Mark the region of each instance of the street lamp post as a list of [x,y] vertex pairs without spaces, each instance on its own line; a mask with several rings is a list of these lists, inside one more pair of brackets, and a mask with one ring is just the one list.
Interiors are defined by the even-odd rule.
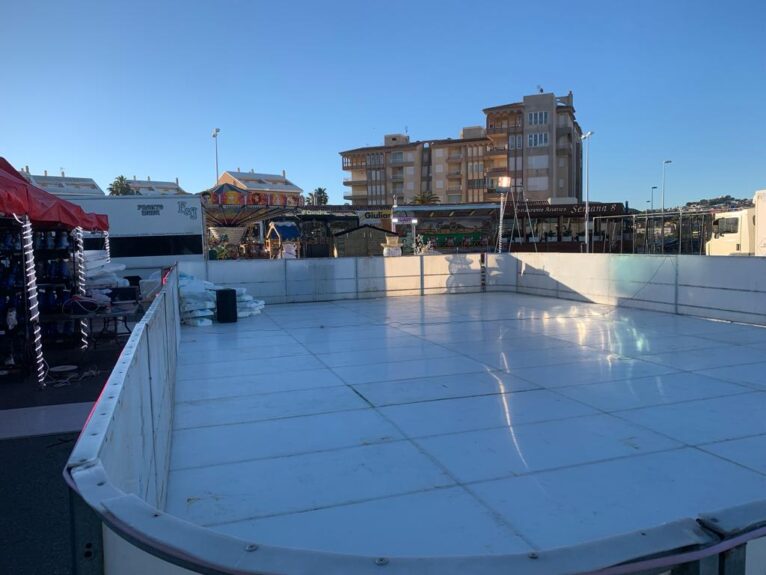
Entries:
[[498,241],[497,252],[498,254],[502,253],[502,238],[504,222],[504,217],[508,194],[510,193],[510,188],[511,178],[508,176],[502,176],[498,178],[498,184],[497,191],[500,195],[500,205],[498,231]]
[[589,131],[581,136],[581,140],[586,142],[586,151],[585,155],[586,167],[586,188],[585,211],[585,233],[586,253],[590,253],[589,226],[589,155],[590,139],[594,133],[593,131]]
[[665,227],[664,223],[665,201],[665,191],[666,171],[666,167],[673,162],[670,160],[663,160],[662,178],[661,199],[661,210],[662,214],[661,219],[661,233],[662,249],[662,253],[664,253],[664,239]]
[[657,186],[653,186],[651,187],[650,198],[650,203],[651,211],[653,211],[654,210],[654,206],[653,202],[654,192],[657,188]]
[[218,181],[219,175],[218,154],[218,150],[217,139],[220,132],[220,128],[214,128],[211,135],[215,142],[215,160],[216,180],[216,184]]

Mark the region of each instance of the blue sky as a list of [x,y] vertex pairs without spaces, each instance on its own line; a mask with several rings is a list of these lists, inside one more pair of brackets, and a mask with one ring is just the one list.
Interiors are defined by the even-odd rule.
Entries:
[[93,177],[104,189],[117,174],[171,180],[177,176],[188,191],[199,191],[215,183],[212,128],[220,127],[220,168],[281,172],[308,191],[319,185],[328,189],[332,203],[341,203],[343,191],[339,150],[381,143],[384,134],[408,130],[413,139],[456,137],[461,127],[483,123],[482,108],[518,100],[541,86],[560,95],[573,90],[579,123],[595,132],[591,146],[591,200],[630,201],[632,207],[644,208],[651,186],[660,184],[662,159],[672,159],[667,186],[667,205],[727,193],[743,198],[766,186],[766,1],[549,1],[544,3],[505,1],[232,1],[182,2],[24,1],[0,0],[0,48],[7,73],[0,95],[0,153],[18,167],[29,164],[33,172],[66,170],[67,175]]

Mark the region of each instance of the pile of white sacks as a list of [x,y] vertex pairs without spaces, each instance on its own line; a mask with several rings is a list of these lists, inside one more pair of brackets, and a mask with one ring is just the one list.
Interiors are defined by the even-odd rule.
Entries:
[[110,262],[106,251],[102,250],[87,250],[83,252],[83,259],[85,275],[85,287],[87,295],[102,304],[107,304],[111,301],[109,295],[112,288],[129,286],[128,280],[118,276],[117,273],[125,269],[125,265]]
[[[212,325],[213,321],[216,316],[216,291],[225,288],[183,273],[179,277],[179,287],[181,314],[182,322],[186,325],[202,327]],[[235,288],[237,295],[237,317],[240,319],[259,314],[266,304],[262,301],[254,299],[252,295],[248,295],[245,288]]]

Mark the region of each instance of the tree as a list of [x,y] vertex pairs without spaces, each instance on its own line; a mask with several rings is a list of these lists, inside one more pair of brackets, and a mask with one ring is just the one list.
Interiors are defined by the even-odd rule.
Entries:
[[412,204],[423,205],[427,205],[436,204],[440,202],[439,197],[430,190],[426,190],[418,193],[412,200]]
[[316,201],[315,194],[312,192],[307,195],[305,202],[306,207],[307,206],[311,206],[316,205]]
[[317,187],[309,196],[313,196],[314,205],[327,205],[329,200],[328,195],[325,188],[321,187]]
[[114,181],[108,186],[108,190],[111,196],[136,195],[136,191],[132,188],[130,186],[128,181],[123,175],[116,177]]

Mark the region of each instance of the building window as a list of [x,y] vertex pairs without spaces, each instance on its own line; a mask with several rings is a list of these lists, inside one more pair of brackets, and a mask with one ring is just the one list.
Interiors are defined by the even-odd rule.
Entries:
[[549,141],[547,132],[541,132],[537,133],[532,133],[528,134],[528,147],[542,147],[547,146]]
[[548,121],[548,111],[542,111],[540,112],[528,112],[528,124],[533,125],[547,125]]

